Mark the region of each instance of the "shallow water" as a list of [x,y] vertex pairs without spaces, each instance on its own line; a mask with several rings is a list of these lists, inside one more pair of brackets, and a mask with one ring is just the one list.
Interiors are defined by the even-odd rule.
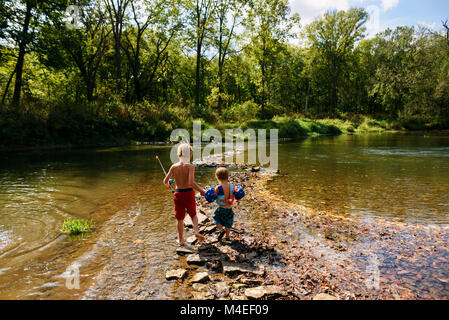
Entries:
[[279,168],[282,174],[269,185],[273,191],[288,200],[327,211],[364,218],[383,218],[415,223],[449,224],[449,133],[415,134],[381,133],[383,134],[345,135],[334,137],[322,137],[310,138],[300,142],[279,145]]
[[[155,158],[158,154],[168,170],[170,147],[147,147],[133,147],[16,153],[0,154],[0,298],[71,298],[81,297],[79,292],[66,290],[61,276],[69,264],[69,260],[80,259],[86,255],[96,239],[96,233],[79,240],[68,238],[61,234],[60,227],[65,217],[92,218],[99,228],[119,211],[131,212],[137,206],[142,212],[143,219],[150,227],[145,239],[147,243],[157,248],[148,250],[152,264],[160,265],[159,270],[164,270],[171,260],[167,258],[167,250],[174,252],[176,230],[172,212],[172,203],[171,192],[162,185],[163,173]],[[100,257],[97,263],[81,270],[91,276],[100,270],[103,263],[110,261],[113,257]],[[197,173],[197,180],[203,183],[202,175],[209,173],[207,169]],[[169,293],[159,293],[158,298],[170,297]],[[157,275],[157,268],[152,274]]]

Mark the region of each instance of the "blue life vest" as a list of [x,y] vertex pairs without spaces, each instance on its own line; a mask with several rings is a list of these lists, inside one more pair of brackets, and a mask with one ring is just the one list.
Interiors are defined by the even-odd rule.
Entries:
[[218,191],[217,198],[216,202],[218,205],[225,206],[229,204],[233,204],[234,200],[234,188],[232,184],[230,184],[230,196],[227,200],[224,192],[224,191],[221,185],[218,186]]

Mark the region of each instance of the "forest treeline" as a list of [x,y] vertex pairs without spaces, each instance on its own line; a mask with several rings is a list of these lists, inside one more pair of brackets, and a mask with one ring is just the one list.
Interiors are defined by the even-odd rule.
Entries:
[[300,14],[291,14],[287,0],[86,0],[74,1],[0,0],[0,145],[66,144],[83,144],[102,141],[166,139],[173,128],[189,126],[194,119],[202,119],[205,123],[219,127],[248,125],[285,126],[285,136],[303,133],[295,128],[302,123],[301,118],[336,118],[356,124],[388,120],[386,128],[427,129],[449,128],[449,25],[443,21],[439,32],[423,28],[403,26],[392,30],[388,29],[371,38],[367,36],[366,24],[369,17],[365,10],[356,7],[345,11],[330,10],[307,25],[301,25]]

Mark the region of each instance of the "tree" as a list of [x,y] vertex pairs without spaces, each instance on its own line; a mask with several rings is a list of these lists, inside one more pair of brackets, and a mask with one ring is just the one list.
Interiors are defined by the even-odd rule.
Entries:
[[117,92],[120,96],[122,89],[122,58],[121,51],[122,35],[125,22],[125,16],[126,12],[131,0],[105,0],[104,2],[108,15],[109,23],[111,24],[114,41],[115,72],[115,76],[117,83]]
[[299,15],[294,15],[289,18],[290,10],[287,0],[254,0],[250,2],[250,9],[248,18],[245,23],[249,32],[249,40],[251,43],[247,50],[254,56],[258,64],[260,71],[260,82],[259,99],[261,106],[261,113],[264,118],[264,109],[266,104],[270,97],[270,92],[267,86],[272,75],[270,67],[275,60],[279,48],[279,44],[293,36],[290,32],[294,24],[299,25]]
[[[18,107],[20,103],[21,94],[23,83],[23,69],[26,53],[32,48],[30,48],[36,41],[37,31],[40,27],[48,22],[48,17],[60,15],[65,6],[65,0],[47,2],[43,1],[31,0],[13,1],[7,0],[2,3],[3,16],[2,21],[1,36],[17,48],[17,58],[15,67],[10,78],[15,74],[14,92],[12,102],[14,106]],[[5,95],[9,86],[10,80],[6,88]],[[9,13],[5,16],[3,15]]]
[[231,42],[236,34],[235,30],[242,22],[238,20],[242,17],[241,11],[246,5],[247,1],[241,0],[217,0],[216,20],[218,23],[218,37],[217,41],[218,53],[218,113],[222,112],[223,79],[224,67],[226,59],[230,51]]
[[[132,17],[134,26],[129,27],[124,31],[125,38],[123,48],[128,59],[132,72],[134,87],[134,93],[137,101],[141,101],[156,77],[156,73],[164,60],[167,53],[167,49],[173,38],[179,30],[181,26],[179,9],[177,0],[168,1],[166,0],[158,0],[154,1],[145,1],[140,9],[136,7],[135,1],[131,1]],[[152,58],[147,59],[148,68],[143,72],[141,54],[143,44],[146,50],[150,50],[154,49],[154,54],[148,54]],[[146,85],[142,82],[146,78]],[[142,19],[143,15],[147,17]],[[146,39],[143,38],[146,34]],[[150,49],[151,44],[153,45]]]
[[61,44],[68,57],[67,61],[72,61],[78,69],[80,75],[85,85],[86,93],[86,99],[93,102],[98,73],[105,53],[107,49],[109,36],[112,28],[108,28],[106,20],[106,15],[101,6],[99,1],[93,1],[89,1],[81,8],[80,15],[80,19],[81,27],[77,29],[67,29],[64,24],[58,24],[53,38],[47,37],[47,40],[54,44]]
[[314,21],[306,29],[306,34],[309,44],[312,49],[310,53],[314,56],[313,60],[316,67],[316,72],[325,72],[325,76],[320,77],[327,85],[331,103],[328,112],[333,115],[338,106],[339,91],[350,61],[353,51],[355,43],[363,37],[365,29],[363,25],[367,22],[368,15],[364,9],[353,8],[347,11],[337,11],[333,10],[326,12],[322,18]]
[[213,26],[214,18],[214,13],[216,9],[216,2],[213,0],[197,0],[193,1],[187,1],[186,6],[189,12],[190,30],[190,34],[195,43],[196,62],[195,81],[195,106],[198,108],[202,101],[201,93],[202,81],[202,59],[205,41]]

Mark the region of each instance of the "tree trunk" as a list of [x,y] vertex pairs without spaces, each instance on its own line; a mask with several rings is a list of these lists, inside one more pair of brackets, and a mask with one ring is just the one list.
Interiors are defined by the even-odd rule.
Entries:
[[118,34],[115,37],[115,59],[116,69],[117,89],[117,93],[121,95],[122,87],[122,68],[121,47],[121,38]]
[[24,60],[26,52],[26,47],[28,43],[28,31],[30,23],[31,17],[31,12],[33,8],[32,4],[28,1],[26,4],[26,9],[25,18],[21,35],[21,38],[19,42],[19,50],[18,57],[15,70],[16,70],[15,88],[12,101],[13,105],[17,106],[20,104],[20,100],[22,85],[22,80]]
[[199,107],[200,101],[200,91],[201,83],[200,79],[201,63],[201,44],[199,40],[197,42],[197,48],[196,67],[196,77],[195,96],[195,103],[196,107]]
[[330,113],[332,116],[337,108],[338,104],[337,81],[336,80],[336,79],[333,79],[332,86],[332,110],[331,108]]
[[311,82],[307,81],[307,90],[305,104],[305,114],[308,114],[309,96],[310,94],[310,83]]
[[263,63],[262,63],[261,67],[262,75],[262,86],[261,109],[261,118],[264,119],[265,100],[265,67]]
[[[13,78],[16,71],[16,69],[14,69],[6,85],[4,93],[2,97],[2,100],[0,104],[0,107],[1,108],[4,106],[4,104],[8,90]],[[0,112],[2,110],[0,109]]]

